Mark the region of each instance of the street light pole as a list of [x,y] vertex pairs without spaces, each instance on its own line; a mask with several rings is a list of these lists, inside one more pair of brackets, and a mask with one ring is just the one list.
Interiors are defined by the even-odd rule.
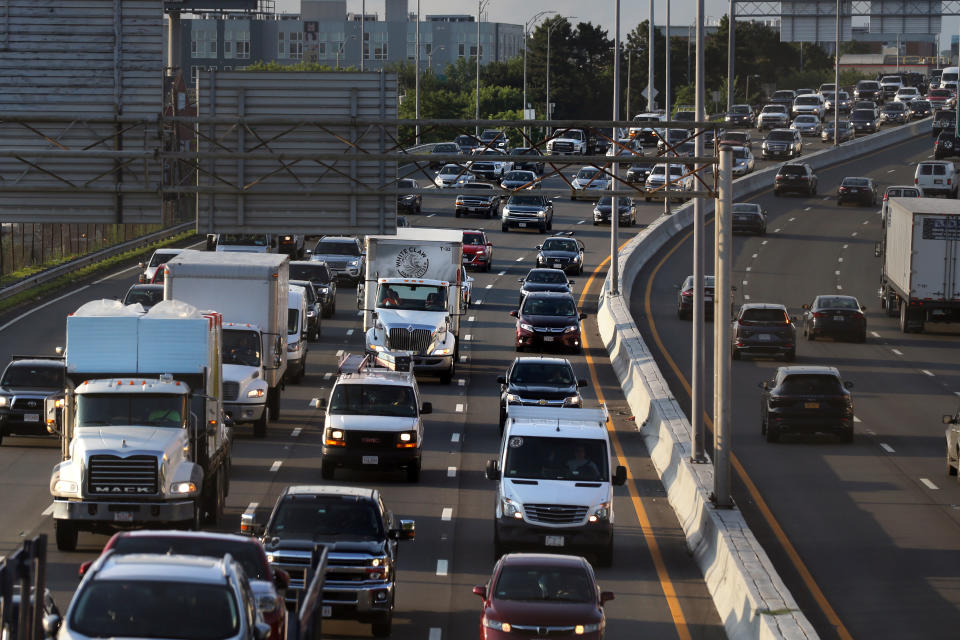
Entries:
[[[691,408],[690,420],[692,429],[692,441],[691,458],[693,462],[701,462],[705,460],[705,428],[703,404],[704,316],[704,249],[705,203],[704,198],[699,196],[694,199],[693,230],[693,300],[692,319]],[[696,68],[695,91],[695,119],[699,122],[705,121],[705,59],[704,0],[696,0]],[[697,126],[694,141],[695,148],[694,156],[703,157],[703,143],[702,128]],[[717,292],[726,299],[727,292]],[[725,317],[718,322],[727,321]]]
[[361,24],[361,49],[360,70],[362,73],[365,69],[365,49],[366,45],[365,40],[365,0],[362,1]]
[[728,76],[727,99],[727,105],[726,109],[728,113],[732,110],[732,105],[734,100],[735,70],[735,4],[735,0],[729,0],[728,25]]
[[652,113],[655,109],[654,94],[654,50],[655,36],[654,21],[655,17],[654,12],[654,0],[649,0],[648,48],[648,72],[647,95],[647,111]]
[[[528,30],[541,16],[557,12],[552,10],[540,11],[524,24],[524,41],[523,64],[523,96],[522,119],[526,119],[527,99],[527,54],[529,39]],[[529,127],[524,127],[524,135],[529,139]]]
[[421,71],[420,32],[420,23],[421,19],[420,6],[420,0],[417,0],[417,12],[416,39],[415,48],[416,46],[415,61],[416,68],[415,79],[415,117],[417,121],[415,129],[415,145],[421,145],[420,114],[420,75]]
[[[666,0],[666,15],[665,19],[666,25],[665,72],[665,91],[664,100],[665,110],[668,120],[671,109],[670,48],[670,0]],[[670,188],[670,168],[669,159],[666,166],[665,179],[664,210],[665,215],[671,215]]]
[[836,7],[837,11],[836,22],[835,61],[835,81],[834,100],[833,104],[834,108],[834,137],[833,144],[835,147],[839,145],[839,131],[838,127],[840,106],[839,65],[839,55],[840,33],[841,23],[840,18],[841,0],[837,0]]
[[[612,138],[614,142],[614,161],[612,165],[613,180],[610,185],[617,190],[616,182],[619,172],[619,165],[616,161],[620,152],[615,146],[618,139],[616,122],[620,120],[620,98],[619,94],[620,84],[620,0],[615,1],[615,36],[613,82],[613,116],[614,124],[612,132]],[[619,275],[618,245],[619,225],[619,197],[613,194],[611,202],[610,275],[610,294],[619,295],[619,287],[618,283]]]
[[627,81],[625,101],[625,116],[629,121],[631,112],[630,107],[631,90],[632,56],[632,50],[628,48],[628,64]]
[[[478,0],[477,27],[476,73],[476,89],[475,112],[475,119],[480,120],[479,102],[480,82],[480,75],[481,33],[480,26],[481,14],[484,8],[489,4],[490,0]],[[479,123],[476,127],[476,135],[479,139],[480,131]]]

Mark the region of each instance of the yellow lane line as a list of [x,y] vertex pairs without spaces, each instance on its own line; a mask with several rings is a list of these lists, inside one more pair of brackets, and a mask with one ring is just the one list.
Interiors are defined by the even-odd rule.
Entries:
[[[626,468],[628,480],[626,485],[645,540],[651,554],[660,584],[668,605],[678,635],[681,640],[691,640],[689,629],[673,584],[667,570],[648,516],[635,486],[628,462],[615,430],[610,419],[607,427],[619,464]],[[587,332],[583,331],[581,336],[582,344],[594,388],[599,402],[605,402],[593,359],[590,354]],[[579,298],[578,305],[582,307],[583,303],[600,271],[609,263],[611,257],[607,256],[592,272]],[[626,241],[619,249],[623,248],[627,243]]]

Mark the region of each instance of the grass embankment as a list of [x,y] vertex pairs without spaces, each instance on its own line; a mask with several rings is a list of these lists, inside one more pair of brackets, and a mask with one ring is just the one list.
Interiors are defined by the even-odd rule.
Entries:
[[[26,303],[40,300],[47,294],[58,290],[75,283],[83,279],[116,266],[150,254],[157,248],[175,244],[196,235],[194,231],[190,230],[166,239],[154,242],[105,259],[101,261],[79,268],[52,280],[20,292],[0,301],[0,314]],[[56,265],[49,264],[42,267],[26,267],[4,277],[2,283],[7,285]]]

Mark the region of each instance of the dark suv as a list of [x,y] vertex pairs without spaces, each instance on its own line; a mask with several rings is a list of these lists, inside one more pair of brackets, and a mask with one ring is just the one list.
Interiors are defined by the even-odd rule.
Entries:
[[817,195],[817,177],[809,165],[805,163],[788,163],[781,166],[775,177],[774,188],[773,192],[775,196],[791,192],[809,196]]
[[58,393],[62,394],[65,386],[64,375],[65,368],[63,359],[59,357],[25,356],[13,356],[0,379],[0,444],[5,435],[30,436],[51,436],[46,427],[44,405],[46,399]]
[[796,359],[796,328],[784,306],[779,304],[759,303],[748,303],[742,305],[733,322],[731,351],[733,360],[739,360],[743,355],[778,356],[790,362]]
[[586,313],[578,313],[576,302],[570,293],[534,292],[527,295],[519,311],[511,311],[510,315],[516,318],[515,346],[518,353],[528,347],[541,348],[554,346],[569,349],[576,353],[582,352],[580,320],[586,318]]
[[837,368],[825,366],[789,366],[778,368],[774,379],[760,384],[762,390],[761,407],[761,432],[768,442],[777,442],[781,434],[787,432],[815,433],[830,432],[838,434],[843,442],[852,442],[854,434],[853,427],[854,407],[849,389],[853,387],[852,381],[843,382]]
[[265,528],[258,527],[251,512],[242,515],[242,530],[261,535],[268,558],[274,567],[284,570],[290,577],[290,587],[287,592],[287,602],[295,601],[297,592],[303,590],[315,546],[321,545],[327,548],[327,567],[323,589],[321,611],[324,618],[349,619],[372,624],[374,637],[389,637],[391,631],[396,593],[396,578],[399,541],[415,539],[415,524],[413,520],[398,520],[385,505],[379,490],[352,486],[310,485],[286,487],[278,498]]
[[500,398],[499,429],[502,437],[506,417],[507,405],[543,406],[558,407],[581,407],[583,401],[578,388],[587,386],[586,380],[578,379],[569,360],[562,358],[538,357],[520,357],[515,359],[508,369],[505,376],[498,377],[497,381],[500,386]]
[[336,310],[336,302],[337,282],[325,262],[313,261],[290,261],[289,266],[289,280],[306,280],[313,284],[322,309],[322,316],[328,318],[333,316]]

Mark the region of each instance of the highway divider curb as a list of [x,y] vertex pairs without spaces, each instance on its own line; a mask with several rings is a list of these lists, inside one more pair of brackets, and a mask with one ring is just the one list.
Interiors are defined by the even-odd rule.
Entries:
[[[716,509],[710,500],[714,474],[712,462],[692,464],[691,426],[668,386],[631,315],[629,302],[632,298],[634,282],[648,260],[677,235],[686,231],[693,223],[693,202],[685,204],[669,216],[662,216],[632,239],[617,256],[620,269],[619,295],[610,295],[610,272],[600,296],[597,320],[601,337],[666,493],[686,536],[687,543],[702,573],[729,638],[736,640],[813,639],[818,636],[737,509]],[[929,132],[930,118],[843,144],[839,147],[799,158],[819,170]],[[771,167],[734,181],[735,199],[742,199],[770,188],[778,167]],[[709,202],[705,214],[711,214],[714,206]]]

